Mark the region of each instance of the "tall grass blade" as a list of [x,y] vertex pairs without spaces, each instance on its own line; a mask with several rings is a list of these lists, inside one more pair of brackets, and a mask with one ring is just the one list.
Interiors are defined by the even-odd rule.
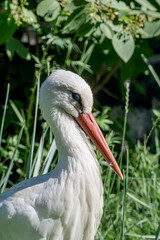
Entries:
[[57,148],[56,149],[56,145],[55,138],[52,143],[48,153],[45,160],[43,169],[42,170],[42,174],[44,174],[48,173],[49,169],[49,168],[51,164]]
[[46,128],[43,132],[41,137],[39,146],[36,159],[35,160],[36,163],[35,166],[33,174],[33,178],[34,177],[39,175],[39,171],[41,166],[42,157],[44,144],[44,139],[48,130],[48,127],[46,127]]
[[24,119],[22,115],[18,109],[17,107],[11,99],[10,102],[12,108],[16,115],[18,119],[22,124],[23,126],[24,122]]
[[128,180],[128,169],[129,155],[129,151],[127,148],[127,153],[126,168],[126,175],[124,175],[124,183],[123,198],[122,213],[122,225],[121,236],[121,240],[124,240],[124,236],[125,224],[125,217],[126,201],[127,186]]
[[159,224],[156,235],[155,240],[158,240],[160,237],[159,238],[160,230],[160,221]]
[[117,225],[118,219],[115,219],[113,222],[106,231],[104,235],[105,238],[106,236],[106,238],[103,239],[107,239],[107,234],[109,233],[109,231]]
[[99,230],[97,232],[98,240],[104,240],[104,238]]
[[[132,234],[126,233],[128,234],[124,234],[131,237],[135,237],[137,239],[141,240],[146,239],[150,239],[148,240],[153,239],[155,240],[155,236],[153,235],[144,235],[136,234]],[[159,236],[157,240],[160,239],[160,238]],[[130,237],[130,239],[131,239],[131,238]]]
[[160,88],[160,79],[152,66],[148,61],[144,54],[141,54],[142,59],[143,59],[147,66],[149,71],[157,83]]
[[3,132],[4,124],[6,113],[8,101],[10,88],[10,84],[8,82],[7,89],[6,96],[4,108],[2,119],[0,131],[0,146],[1,148],[2,136]]
[[[125,113],[124,124],[123,128],[122,143],[121,148],[120,159],[119,163],[120,169],[122,168],[122,164],[123,156],[125,148],[124,145],[125,147],[125,140],[126,130],[127,120],[129,108],[129,98],[130,84],[128,80],[126,83],[126,94],[125,101],[126,99],[125,104]],[[117,184],[117,194],[119,197],[120,193],[120,180],[118,177]],[[117,206],[117,217],[119,216],[119,212],[118,214],[119,209]]]
[[[145,150],[145,149],[147,146],[148,141],[151,136],[152,133],[155,128],[157,127],[160,120],[160,117],[157,117],[155,121],[153,123],[152,127],[147,136],[144,142],[144,152]],[[158,143],[158,142],[157,141],[157,143]]]
[[[66,69],[69,64],[70,60],[70,56],[73,48],[73,46],[71,42],[69,42],[68,45],[68,47],[65,59],[63,68]],[[72,42],[74,43],[75,42],[76,36],[74,37]]]
[[30,178],[31,176],[31,171],[33,159],[34,148],[35,142],[36,129],[37,123],[38,106],[39,98],[40,81],[40,73],[38,76],[37,83],[37,87],[36,102],[35,111],[34,122],[33,133],[32,137],[31,146],[28,159],[27,166],[26,174],[26,178]]
[[159,129],[157,128],[156,127],[154,132],[155,134],[155,141],[156,153],[160,153],[160,144],[159,133]]
[[24,124],[21,128],[18,138],[17,143],[14,150],[11,160],[8,170],[3,180],[0,184],[0,188],[2,185],[1,193],[4,191],[7,185],[8,181],[13,165],[15,157],[15,155],[19,145],[23,132],[24,128]]
[[110,201],[109,200],[109,198],[114,186],[116,178],[116,175],[113,173],[114,172],[109,169],[109,173],[106,175],[107,181],[107,186],[109,186],[108,189],[107,194],[107,198],[106,202]]
[[89,40],[87,39],[84,44],[83,50],[82,52],[80,61],[84,63],[83,65],[79,66],[78,73],[79,75],[83,75],[82,74],[85,69],[85,66],[88,62],[92,54],[93,50],[95,46],[95,45],[94,43],[89,46],[88,51],[87,49],[88,43],[89,45]]
[[127,193],[128,196],[138,203],[149,209],[151,209],[151,206],[142,201],[138,198],[132,194],[131,193]]

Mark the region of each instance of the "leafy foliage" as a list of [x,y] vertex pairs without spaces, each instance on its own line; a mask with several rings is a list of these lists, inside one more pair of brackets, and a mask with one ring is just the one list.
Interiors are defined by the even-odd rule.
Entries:
[[2,44],[6,42],[7,40],[11,38],[14,33],[16,29],[16,26],[13,20],[13,19],[8,20],[8,17],[6,13],[1,13],[0,16],[0,27],[1,31],[0,44]]
[[[11,2],[7,0],[1,3],[3,10],[0,15],[0,22],[2,26],[1,31],[5,33],[0,35],[0,44],[4,43],[12,37],[16,30],[20,26],[26,27],[26,24],[30,24],[36,32],[39,37],[44,36],[43,38],[49,34],[54,38],[58,36],[60,41],[67,37],[69,39],[74,36],[77,46],[83,40],[89,38],[90,43],[102,44],[106,40],[113,42],[109,47],[109,51],[115,51],[122,60],[126,63],[132,57],[135,49],[139,43],[138,38],[150,38],[158,36],[160,34],[159,29],[159,21],[160,15],[159,10],[159,6],[156,1],[149,2],[148,0],[142,1],[131,2],[128,6],[125,1],[106,0],[98,1],[59,1],[43,0],[36,7],[34,3],[30,3],[26,0],[22,0],[19,5],[17,0]],[[6,48],[7,53],[10,59],[14,57],[10,54],[15,50],[10,51]],[[11,49],[13,45],[13,40],[8,42],[9,48]],[[58,47],[55,41],[52,45]],[[48,24],[44,26],[44,21],[48,22]],[[24,54],[19,55],[24,59]]]
[[58,16],[60,12],[60,7],[57,1],[51,0],[42,0],[44,1],[40,2],[37,8],[37,14],[42,17],[44,17],[45,21],[49,21],[48,22],[55,20]]
[[22,43],[17,39],[13,38],[10,38],[6,43],[5,49],[6,47],[6,52],[10,60],[12,60],[14,56],[15,52],[23,59],[28,60],[32,59],[31,58],[31,57],[28,51],[28,49],[26,49]]

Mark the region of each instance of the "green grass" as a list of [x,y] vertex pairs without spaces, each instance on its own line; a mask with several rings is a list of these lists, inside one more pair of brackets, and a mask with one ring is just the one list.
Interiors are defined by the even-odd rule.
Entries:
[[[95,238],[97,240],[121,240],[154,239],[160,239],[160,174],[159,165],[160,147],[158,135],[159,127],[159,118],[153,121],[153,126],[148,136],[144,139],[144,143],[137,141],[134,146],[129,146],[125,139],[126,131],[127,117],[129,105],[129,85],[127,85],[123,133],[113,131],[112,126],[112,122],[109,118],[109,113],[110,109],[106,107],[101,113],[97,111],[95,115],[99,124],[107,135],[106,138],[108,143],[120,165],[123,172],[124,179],[122,182],[112,170],[111,171],[97,150],[97,156],[101,165],[102,171],[102,176],[104,187],[104,212],[102,220]],[[57,159],[57,154],[55,141],[53,135],[48,127],[41,118],[38,113],[38,99],[40,78],[37,79],[37,90],[34,121],[30,130],[26,122],[24,111],[17,108],[13,101],[8,102],[9,90],[8,86],[6,97],[2,119],[0,139],[1,146],[0,161],[0,171],[1,175],[0,182],[1,192],[26,178],[46,173],[55,167]],[[7,114],[7,108],[8,104],[14,113],[17,121],[13,123],[15,131],[12,135],[7,133],[4,124],[6,118],[9,118],[9,114]],[[151,146],[147,146],[151,133],[155,132],[154,139],[154,151],[151,151]],[[29,132],[32,137],[28,145],[26,145],[26,137]],[[27,152],[28,163],[23,161]],[[81,72],[84,69],[79,68]]]
[[7,88],[6,97],[5,101],[3,114],[1,123],[0,134],[0,148],[1,146],[2,141],[2,137],[4,126],[4,122],[5,120],[7,107],[9,95],[10,88],[10,84],[8,84]]

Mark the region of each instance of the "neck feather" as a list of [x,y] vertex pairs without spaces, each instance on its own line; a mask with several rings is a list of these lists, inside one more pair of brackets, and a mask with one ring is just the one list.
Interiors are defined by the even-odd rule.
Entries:
[[78,124],[73,118],[73,117],[63,112],[57,112],[59,113],[54,113],[51,118],[47,121],[51,128],[54,134],[58,150],[59,158],[58,163],[63,164],[63,168],[72,168],[75,170],[77,166],[79,167],[81,164],[81,167],[85,168],[92,167],[92,166],[99,169],[99,165],[94,152],[93,148],[87,138],[85,134]]

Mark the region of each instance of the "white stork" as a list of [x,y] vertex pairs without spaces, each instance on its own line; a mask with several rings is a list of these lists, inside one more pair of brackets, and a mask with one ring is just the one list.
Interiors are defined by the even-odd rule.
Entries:
[[122,174],[96,122],[91,112],[93,102],[93,98],[91,90],[88,84],[79,76],[69,71],[61,70],[57,70],[50,75],[43,83],[40,90],[40,107],[44,118],[54,133],[59,155],[58,162],[54,170],[46,174],[26,180],[14,186],[7,191],[0,195],[0,240],[93,240],[100,222],[102,216],[103,200],[103,190],[100,172],[100,167],[93,149],[88,140],[85,133],[89,136],[98,149],[114,171],[122,178]]

